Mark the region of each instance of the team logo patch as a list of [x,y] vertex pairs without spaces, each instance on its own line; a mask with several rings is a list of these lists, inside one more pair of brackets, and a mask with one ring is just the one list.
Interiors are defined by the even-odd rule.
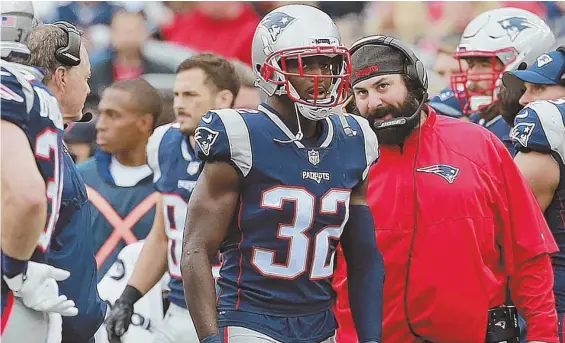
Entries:
[[195,140],[202,152],[207,156],[209,155],[211,146],[215,143],[216,140],[219,135],[219,132],[210,129],[206,127],[198,127],[195,132]]
[[416,169],[416,171],[434,174],[440,176],[446,180],[450,184],[452,184],[459,173],[459,168],[454,167],[449,165],[441,164],[433,165]]
[[522,31],[528,28],[535,28],[535,25],[524,18],[520,17],[511,17],[505,19],[498,22],[506,32],[506,33],[510,38],[511,41],[514,41]]
[[309,162],[313,165],[315,165],[319,164],[320,160],[320,156],[318,151],[314,150],[310,150],[309,152],[308,150],[308,158]]
[[553,60],[549,55],[545,54],[543,54],[537,58],[537,67],[540,68],[547,64],[552,62]]
[[260,25],[264,26],[269,32],[274,43],[278,38],[282,31],[283,31],[291,24],[297,19],[285,13],[281,12],[275,12],[266,16],[260,23]]
[[526,147],[528,146],[528,143],[535,128],[535,123],[529,123],[523,122],[515,125],[510,134],[511,139],[516,141],[523,146]]

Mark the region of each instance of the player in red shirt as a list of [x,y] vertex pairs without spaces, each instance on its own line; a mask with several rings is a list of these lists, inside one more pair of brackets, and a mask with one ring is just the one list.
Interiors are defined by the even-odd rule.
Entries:
[[[427,100],[427,77],[422,63],[402,42],[386,36],[372,36],[358,41],[351,49],[353,70],[351,80],[357,109],[373,126],[381,146],[381,160],[370,169],[367,199],[374,219],[377,242],[384,259],[385,273],[383,300],[382,343],[403,343],[421,342],[448,343],[518,342],[517,316],[513,307],[505,307],[507,288],[528,329],[527,342],[558,342],[552,270],[549,254],[558,251],[536,201],[504,145],[493,134],[477,125],[444,116],[437,116],[434,110],[423,103]],[[339,326],[336,338],[338,343],[357,342],[348,303],[345,259],[339,252],[333,283],[337,298],[334,310]]]

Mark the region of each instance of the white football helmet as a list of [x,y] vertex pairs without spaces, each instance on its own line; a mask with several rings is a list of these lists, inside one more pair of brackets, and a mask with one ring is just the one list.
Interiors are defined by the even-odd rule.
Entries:
[[[454,56],[459,61],[460,73],[454,73],[451,77],[451,86],[460,100],[464,113],[468,114],[484,108],[496,102],[501,83],[502,74],[506,71],[516,70],[520,64],[524,62],[529,65],[534,62],[536,57],[543,53],[554,49],[555,38],[548,25],[538,16],[526,10],[506,7],[492,10],[482,13],[470,22],[464,31]],[[461,59],[472,57],[491,58],[491,72],[466,72],[462,66]],[[476,81],[490,81],[490,87],[475,91],[470,90],[468,85],[471,80]],[[496,58],[504,65],[502,70],[496,68]],[[467,99],[467,104],[463,104],[462,99]]]
[[[286,94],[295,104],[298,111],[306,118],[312,120],[321,120],[330,114],[332,107],[338,106],[346,100],[351,71],[349,51],[342,44],[336,25],[328,15],[315,7],[304,5],[288,5],[277,8],[266,15],[259,24],[255,32],[252,45],[252,64],[253,70],[257,77],[255,84],[269,96]],[[318,83],[325,79],[331,78],[331,86],[327,91],[328,95],[323,99],[318,99],[315,91],[313,99],[302,99],[288,79],[289,75],[314,78],[314,89],[317,89]],[[304,73],[302,59],[308,57],[318,55],[330,56],[340,61],[331,69],[331,75],[312,75]],[[300,73],[289,73],[284,62],[292,59],[297,60]]]
[[31,1],[7,1],[2,3],[1,9],[2,17],[2,21],[0,33],[1,37],[1,59],[17,58],[20,60],[25,60],[29,57],[30,52],[27,46],[27,38],[32,28],[37,25],[34,15],[34,8]]

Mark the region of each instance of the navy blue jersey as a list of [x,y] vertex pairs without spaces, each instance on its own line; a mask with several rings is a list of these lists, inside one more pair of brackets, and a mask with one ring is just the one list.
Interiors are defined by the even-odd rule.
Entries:
[[189,143],[188,138],[180,132],[178,124],[167,124],[157,128],[149,140],[147,148],[148,163],[154,173],[154,180],[155,189],[161,193],[163,206],[162,210],[164,215],[164,224],[168,240],[168,267],[171,278],[169,284],[170,292],[168,296],[171,302],[186,309],[180,267],[180,261],[182,246],[182,240],[188,201],[200,174],[201,162],[196,156],[194,151]]
[[63,317],[63,328],[62,332],[63,342],[88,342],[102,323],[106,310],[106,305],[99,296],[97,289],[97,268],[94,253],[91,210],[84,182],[77,170],[73,160],[69,153],[64,151],[64,185],[60,212],[51,246],[47,254],[47,263],[56,267],[69,271],[71,274],[69,278],[59,283],[60,292],[74,301],[79,312],[77,316],[69,317]]
[[551,154],[558,163],[560,170],[560,180],[552,200],[544,213],[547,222],[560,251],[552,255],[552,261],[555,277],[554,290],[558,312],[565,312],[565,224],[563,216],[563,208],[565,208],[565,105],[565,99],[550,101],[536,101],[526,106],[515,118],[515,125],[511,133],[511,138],[518,152],[536,151]]
[[349,202],[352,189],[364,180],[370,167],[378,157],[377,139],[366,120],[349,114],[343,117],[353,131],[348,137],[338,115],[332,115],[320,121],[324,132],[317,141],[307,144],[305,140],[288,142],[294,136],[274,111],[266,105],[261,105],[258,110],[218,110],[206,113],[195,133],[198,157],[206,161],[224,161],[230,163],[241,174],[242,182],[237,214],[231,223],[221,249],[223,263],[220,271],[218,312],[242,311],[282,317],[294,317],[323,312],[329,308],[334,295],[330,282],[333,272],[334,251],[349,215]]
[[38,248],[32,257],[33,261],[44,261],[44,255],[49,246],[58,216],[63,185],[63,169],[62,144],[63,120],[56,99],[41,81],[43,76],[37,69],[1,60],[1,107],[1,119],[11,122],[20,127],[27,137],[36,160],[37,166],[46,184],[46,192],[48,204],[47,222],[44,230],[41,234],[38,241]]
[[513,157],[516,153],[516,151],[510,137],[510,131],[511,129],[507,122],[503,119],[501,115],[496,116],[493,120],[487,121],[481,118],[477,113],[474,113],[469,116],[470,121],[484,127],[490,131],[498,137],[505,145],[508,150]]

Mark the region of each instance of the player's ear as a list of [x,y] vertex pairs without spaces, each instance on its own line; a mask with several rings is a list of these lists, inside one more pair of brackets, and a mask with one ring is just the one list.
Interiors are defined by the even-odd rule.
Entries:
[[231,108],[232,104],[234,100],[234,97],[232,92],[228,90],[222,90],[217,93],[215,101],[216,108]]
[[60,67],[57,67],[51,78],[50,82],[55,84],[56,88],[61,91],[66,89],[68,87],[69,69],[63,66],[58,66]]
[[153,129],[153,118],[152,114],[148,113],[147,113],[140,116],[137,122],[138,127],[140,128],[142,132],[147,132],[151,134],[151,133]]

